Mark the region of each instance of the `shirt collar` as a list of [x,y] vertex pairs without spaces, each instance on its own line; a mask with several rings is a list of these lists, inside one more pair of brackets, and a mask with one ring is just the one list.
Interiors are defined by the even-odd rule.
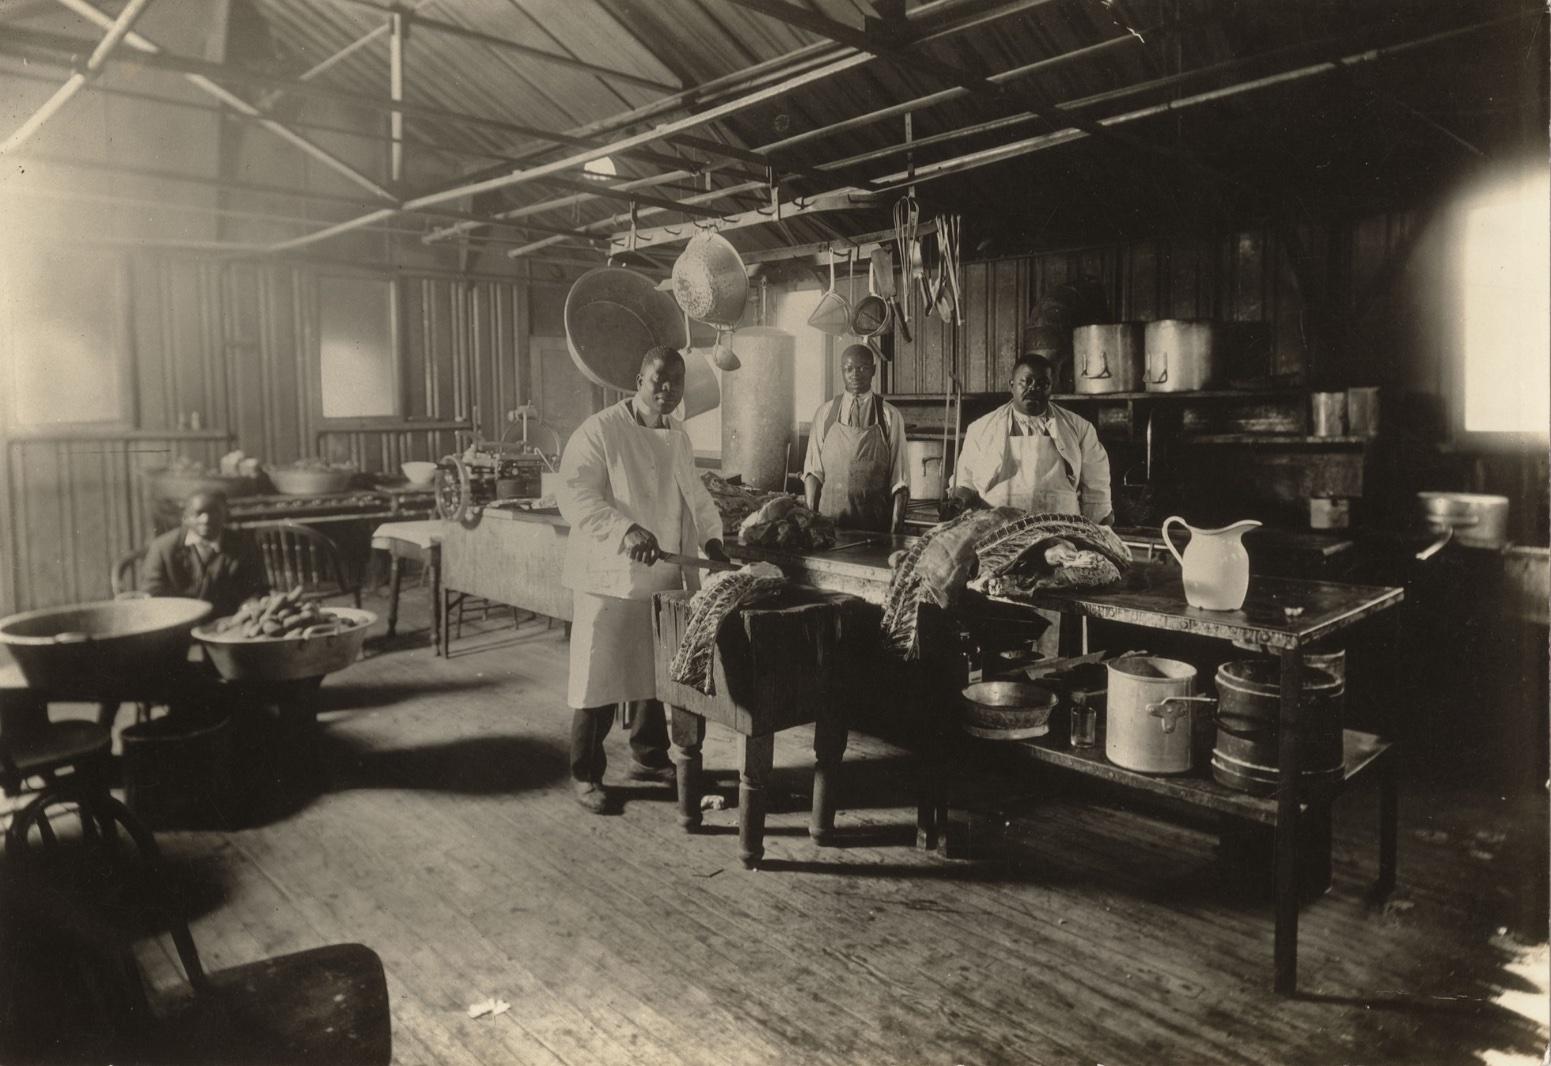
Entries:
[[1045,415],[1025,415],[1021,413],[1014,407],[1010,407],[1010,412],[1015,424],[1022,430],[1029,431],[1035,430],[1047,436],[1053,436],[1053,412],[1047,407]]
[[873,395],[870,388],[866,391],[855,394],[853,394],[848,391],[842,393],[843,400],[847,406],[855,406],[870,401]]
[[648,420],[648,415],[642,413],[637,406],[635,397],[633,395],[625,401],[632,417],[637,424],[645,428],[660,429],[666,429],[670,426],[665,415],[659,424],[653,425]]
[[188,529],[183,542],[186,547],[200,548],[210,552],[220,552],[219,540],[207,540],[199,536],[195,530]]

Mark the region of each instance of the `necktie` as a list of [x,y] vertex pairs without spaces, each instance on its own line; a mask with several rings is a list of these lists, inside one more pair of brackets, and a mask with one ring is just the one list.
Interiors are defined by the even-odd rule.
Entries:
[[842,418],[842,424],[848,426],[854,426],[857,424],[856,399],[853,395],[847,394],[845,398],[844,408]]

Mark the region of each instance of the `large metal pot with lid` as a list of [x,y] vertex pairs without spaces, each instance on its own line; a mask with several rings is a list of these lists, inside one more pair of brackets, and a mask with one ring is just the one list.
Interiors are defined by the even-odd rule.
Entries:
[[1507,543],[1509,501],[1506,496],[1470,493],[1429,491],[1416,494],[1424,521],[1433,533],[1441,535],[1452,534],[1453,540],[1462,546],[1492,550],[1502,549]]
[[1202,390],[1213,384],[1218,372],[1219,323],[1207,320],[1190,320],[1168,319],[1147,323],[1145,330],[1145,359],[1144,384],[1147,391],[1169,392]]
[[1099,394],[1138,391],[1141,387],[1144,361],[1144,343],[1143,328],[1140,323],[1113,323],[1080,326],[1074,330],[1072,337],[1075,391],[1085,394]]

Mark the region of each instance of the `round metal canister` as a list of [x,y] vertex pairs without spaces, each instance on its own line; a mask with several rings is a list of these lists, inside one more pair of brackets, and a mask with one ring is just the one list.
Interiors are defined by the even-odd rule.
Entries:
[[1080,326],[1073,333],[1074,388],[1078,393],[1095,394],[1137,391],[1141,389],[1144,358],[1143,326],[1139,323],[1117,323]]
[[787,331],[763,326],[739,330],[734,343],[742,368],[723,376],[721,412],[722,430],[722,476],[730,478],[741,474],[744,485],[771,491],[783,491],[792,431],[796,337]]
[[[1275,791],[1279,782],[1280,662],[1269,658],[1225,663],[1217,671],[1218,704],[1216,745],[1212,753],[1213,776],[1221,785],[1265,796]],[[1303,782],[1309,784],[1339,781],[1343,765],[1344,652],[1331,652],[1326,664],[1342,663],[1342,676],[1306,661],[1298,730]]]
[[1312,435],[1320,437],[1335,437],[1345,435],[1347,428],[1347,394],[1343,392],[1315,392],[1310,395],[1310,425]]

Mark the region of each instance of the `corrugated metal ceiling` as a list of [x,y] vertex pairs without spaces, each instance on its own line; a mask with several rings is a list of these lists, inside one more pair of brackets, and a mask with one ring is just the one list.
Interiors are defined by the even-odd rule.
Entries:
[[[1544,56],[1543,13],[1531,0],[1286,0],[1275,5],[1203,0],[935,0],[905,5],[916,31],[967,21],[971,27],[917,47],[900,59],[880,58],[687,132],[744,149],[766,148],[787,192],[811,193],[905,169],[907,156],[899,151],[843,167],[836,161],[903,145],[904,115],[816,136],[825,126],[957,87],[939,68],[950,67],[973,81],[1098,45],[1106,46],[1006,83],[1002,93],[964,92],[913,110],[913,138],[942,138],[911,155],[917,167],[1071,125],[1076,115],[1091,121],[1272,71],[1503,16],[1503,27],[1333,79],[1317,79],[1127,126],[1121,131],[927,184],[921,194],[933,210],[962,210],[982,233],[1008,227],[1046,232],[1051,215],[1127,219],[1177,203],[1212,172],[1230,197],[1277,176],[1304,177],[1287,159],[1289,133],[1317,154],[1347,152],[1357,165],[1375,152],[1400,153],[1410,166],[1447,165],[1445,136],[1409,136],[1375,100],[1392,99],[1428,121],[1434,112],[1467,110],[1517,90],[1509,45],[1533,27]],[[405,51],[405,101],[447,113],[406,117],[405,196],[420,194],[456,175],[505,173],[577,150],[525,130],[612,140],[687,114],[682,108],[647,109],[675,90],[704,86],[797,53],[810,59],[844,54],[844,46],[757,9],[770,0],[421,0],[413,10]],[[388,82],[388,0],[230,0],[250,15],[229,45],[229,62],[295,78],[373,32],[377,36],[315,76],[313,84],[386,100]],[[703,176],[642,191],[666,198],[764,176],[761,167],[680,142],[661,141],[614,159],[621,180],[645,178],[676,165]],[[738,246],[752,250],[886,227],[887,203],[880,209],[788,219],[731,234]],[[484,214],[575,197],[559,184],[537,181],[461,203]],[[591,199],[529,216],[547,227],[599,227],[628,209],[619,200]],[[866,0],[786,0],[784,4],[859,33],[877,13]],[[451,33],[415,18],[439,22],[627,75],[606,77]],[[349,113],[386,139],[387,113],[357,108]],[[1087,98],[1090,102],[1042,119],[1027,113]],[[718,210],[746,209],[764,196],[714,202]],[[701,109],[741,90],[731,89],[688,104]],[[683,217],[644,211],[642,227]],[[327,106],[308,100],[291,110],[309,117]],[[998,120],[995,129],[949,137],[958,130]]]

